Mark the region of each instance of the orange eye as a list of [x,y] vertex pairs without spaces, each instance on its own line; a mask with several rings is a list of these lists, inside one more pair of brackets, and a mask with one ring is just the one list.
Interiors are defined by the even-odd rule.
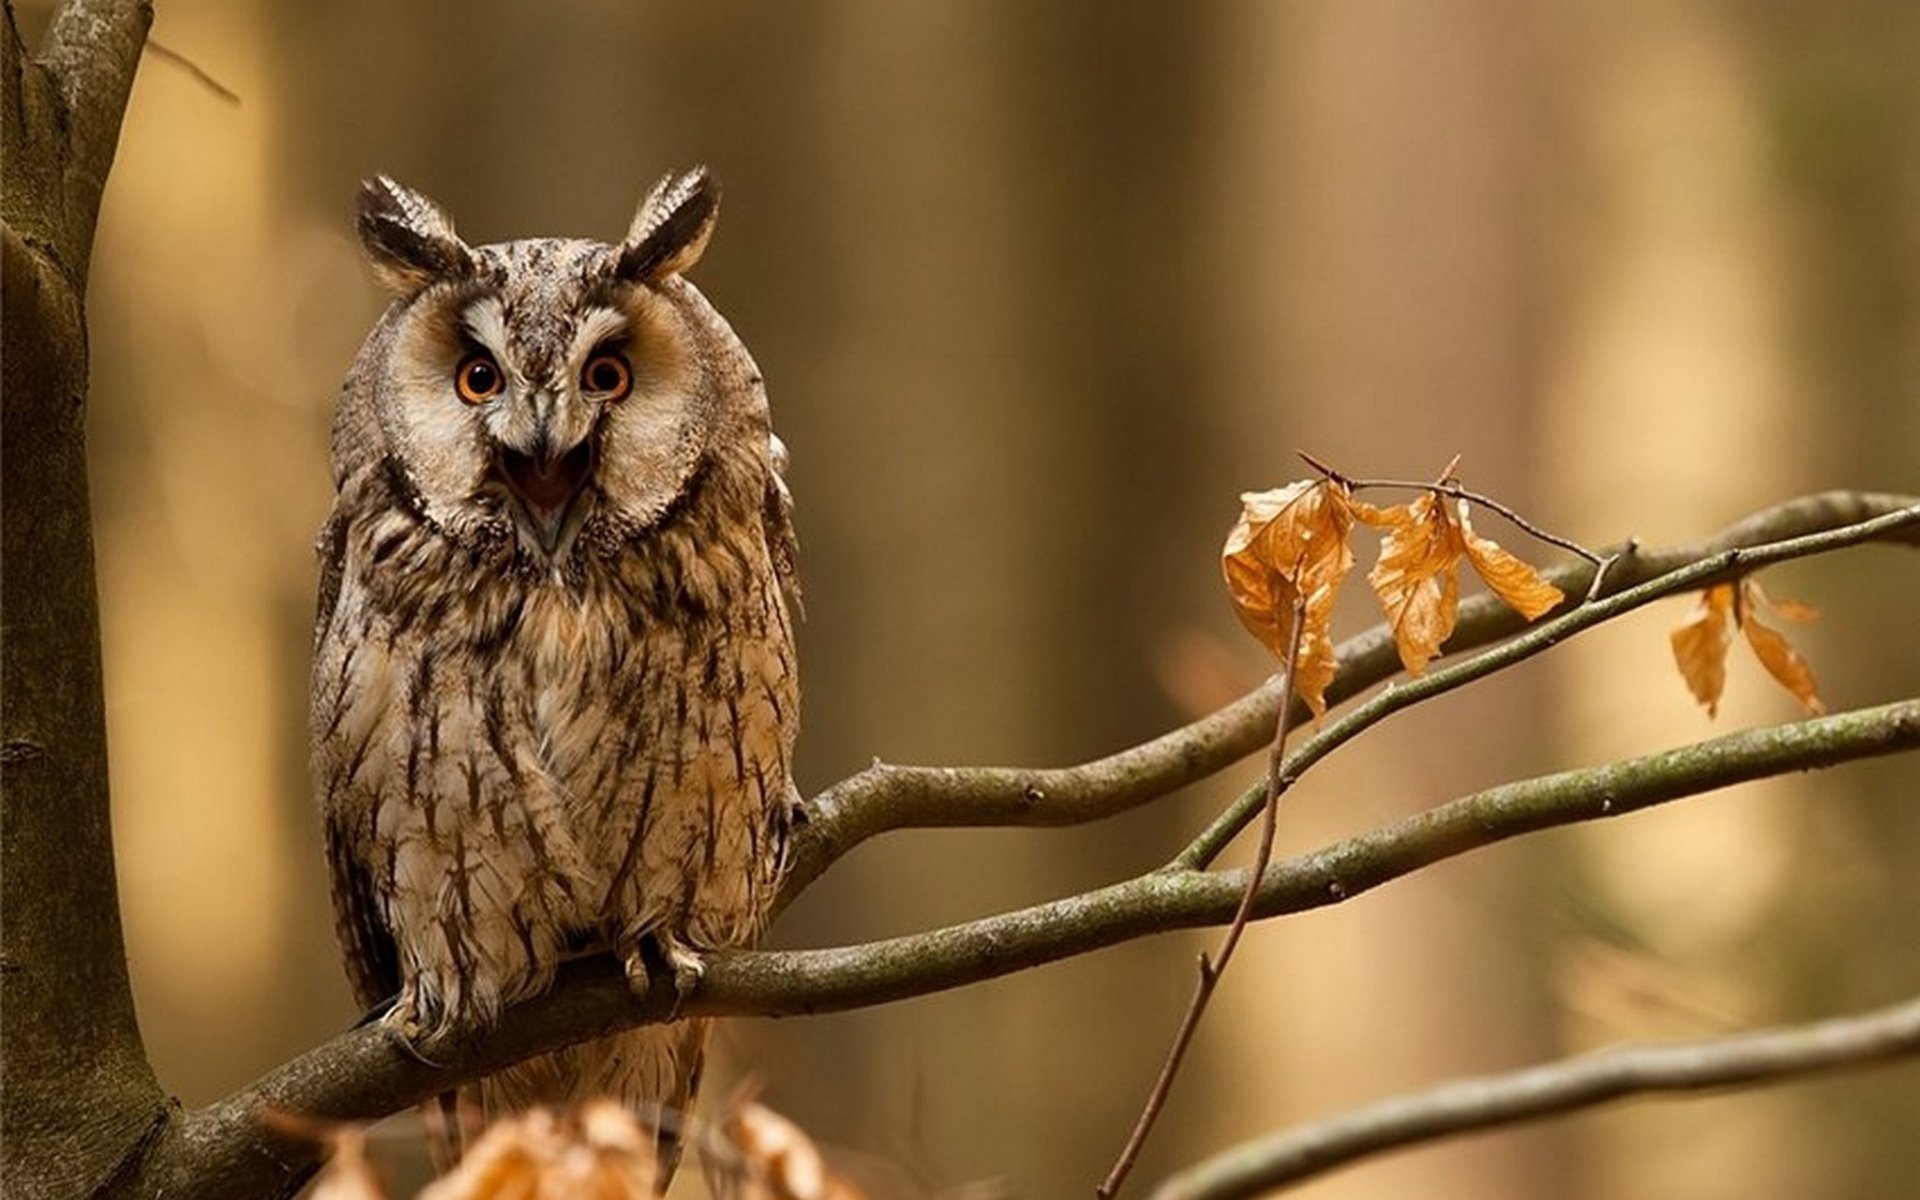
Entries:
[[586,362],[581,373],[581,390],[607,401],[618,401],[630,392],[632,382],[631,369],[625,356],[617,352],[605,351],[595,355]]
[[456,387],[461,399],[470,404],[482,403],[499,393],[504,387],[504,376],[490,355],[477,353],[463,359],[456,371]]

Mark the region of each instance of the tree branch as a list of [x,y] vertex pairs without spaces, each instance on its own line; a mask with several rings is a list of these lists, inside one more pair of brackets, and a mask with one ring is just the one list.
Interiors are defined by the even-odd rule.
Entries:
[[1422,1093],[1396,1097],[1268,1138],[1243,1144],[1169,1178],[1152,1193],[1153,1200],[1243,1200],[1388,1151],[1460,1133],[1486,1130],[1592,1107],[1623,1097],[1656,1092],[1699,1091],[1884,1064],[1920,1054],[1920,997],[1869,1013],[1690,1043],[1621,1047],[1505,1074],[1452,1081]]
[[[664,977],[645,999],[635,1000],[612,963],[596,959],[571,964],[550,994],[513,1009],[509,1020],[463,1045],[428,1045],[420,1058],[408,1055],[377,1025],[356,1029],[274,1071],[246,1090],[173,1122],[125,1194],[257,1197],[283,1192],[309,1170],[320,1148],[285,1141],[260,1126],[256,1115],[263,1106],[349,1121],[381,1116],[523,1057],[671,1015],[676,998]],[[1920,699],[1736,734],[1657,754],[1497,787],[1271,867],[1259,886],[1253,915],[1264,918],[1335,904],[1448,857],[1534,831],[1621,814],[1747,780],[1920,748]],[[701,987],[680,1010],[683,1014],[774,1016],[841,1010],[895,1001],[988,979],[1151,934],[1230,921],[1246,887],[1246,871],[1162,870],[1061,900],[925,933],[832,949],[732,953],[712,958]]]
[[[783,889],[783,903],[799,893],[831,864],[870,838],[896,830],[983,826],[1069,826],[1116,815],[1202,780],[1253,754],[1265,745],[1275,725],[1281,691],[1275,679],[1215,713],[1136,747],[1078,766],[1048,769],[916,767],[880,763],[823,791],[807,808],[808,819],[796,837],[794,866]],[[1761,511],[1701,543],[1656,551],[1619,548],[1599,594],[1605,599],[1661,576],[1755,546],[1861,524],[1920,506],[1920,496],[1835,491],[1810,495]],[[1389,629],[1378,625],[1338,646],[1339,670],[1326,695],[1337,706],[1403,669]],[[1525,619],[1491,595],[1464,599],[1449,654],[1485,645],[1525,629]],[[1593,565],[1577,562],[1544,573],[1570,597],[1585,596],[1594,579]],[[1874,529],[1867,538],[1920,547],[1920,520],[1902,519]],[[1736,560],[1676,586],[1703,587],[1751,567]],[[1296,756],[1308,753],[1320,739],[1305,742]],[[1568,614],[1578,606],[1571,600],[1555,612]],[[1293,720],[1308,716],[1296,700]]]
[[[1721,550],[1642,583],[1581,604],[1542,621],[1517,636],[1490,649],[1390,687],[1349,712],[1303,744],[1283,765],[1282,776],[1290,783],[1341,746],[1393,714],[1535,656],[1569,638],[1653,601],[1705,587],[1736,573],[1745,573],[1784,561],[1869,542],[1920,529],[1920,504],[1845,526],[1758,545]],[[1175,865],[1194,868],[1207,866],[1262,808],[1264,794],[1257,788],[1248,790],[1212,822],[1175,861]]]

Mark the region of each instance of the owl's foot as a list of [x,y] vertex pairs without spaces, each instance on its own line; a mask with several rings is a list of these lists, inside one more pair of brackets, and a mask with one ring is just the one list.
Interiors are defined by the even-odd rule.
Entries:
[[696,990],[704,975],[706,968],[704,960],[698,953],[683,944],[669,941],[665,947],[666,958],[673,969],[676,991],[683,1000]]
[[676,995],[674,1011],[676,1016],[681,1005],[697,990],[706,970],[704,959],[688,945],[670,936],[662,936],[659,940],[664,957],[672,970]]
[[410,987],[402,989],[393,999],[389,1008],[379,1019],[382,1025],[402,1038],[411,1040],[424,1036],[425,1028],[421,1020],[416,992]]
[[[677,938],[656,931],[644,940],[651,943],[666,967],[671,970],[676,999],[673,1012],[669,1017],[677,1016],[679,1008],[698,988],[706,969],[705,961],[698,952]],[[652,973],[646,961],[646,950],[638,946],[621,956],[622,967],[629,989],[635,996],[644,998],[649,992],[652,984]]]
[[446,1066],[426,1055],[420,1046],[435,1033],[422,1021],[416,995],[412,988],[404,988],[379,1023],[406,1055],[424,1065],[435,1069]]

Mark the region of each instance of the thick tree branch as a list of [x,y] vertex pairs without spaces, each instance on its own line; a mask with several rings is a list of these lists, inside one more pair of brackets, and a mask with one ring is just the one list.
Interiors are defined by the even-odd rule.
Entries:
[[[675,1000],[665,979],[643,1000],[634,1000],[612,964],[595,960],[572,965],[551,993],[514,1010],[510,1020],[465,1046],[428,1046],[422,1058],[404,1053],[378,1025],[354,1030],[280,1068],[241,1093],[173,1122],[126,1191],[130,1195],[259,1197],[283,1192],[309,1170],[319,1148],[284,1141],[261,1129],[254,1114],[265,1106],[330,1118],[363,1119],[384,1115],[519,1058],[669,1015]],[[1271,867],[1258,888],[1255,916],[1268,917],[1331,905],[1465,851],[1547,828],[1618,815],[1743,781],[1920,748],[1920,699],[1736,734],[1655,755],[1503,785]],[[931,932],[832,949],[746,952],[717,956],[683,1013],[719,1015],[794,1015],[875,1005],[977,982],[1150,934],[1223,923],[1230,920],[1245,890],[1246,872],[1164,869],[1107,888]]]
[[[1280,689],[1273,681],[1213,714],[1138,746],[1079,766],[1052,769],[919,767],[878,764],[824,791],[808,806],[809,822],[800,832],[784,898],[796,896],[833,862],[870,838],[896,830],[972,826],[1063,826],[1084,823],[1127,811],[1221,771],[1261,749],[1275,726]],[[1601,597],[1607,598],[1664,575],[1710,561],[1718,564],[1674,587],[1702,587],[1751,568],[1748,562],[1725,560],[1725,553],[1851,526],[1915,508],[1920,496],[1833,491],[1807,496],[1761,511],[1699,544],[1654,551],[1623,549],[1607,570]],[[1340,644],[1340,668],[1327,693],[1329,704],[1340,704],[1402,670],[1390,631],[1381,625]],[[1449,654],[1483,646],[1521,631],[1527,622],[1495,597],[1481,595],[1463,601]],[[1585,596],[1592,583],[1594,567],[1579,562],[1545,572],[1570,597]],[[1873,529],[1868,538],[1920,547],[1920,520],[1901,519]],[[1319,757],[1333,747],[1316,737],[1298,751]],[[1572,599],[1547,620],[1575,611]],[[1295,721],[1307,717],[1296,701]]]
[[112,1173],[164,1115],[166,1101],[144,1057],[127,978],[112,855],[99,638],[83,426],[88,371],[83,288],[100,196],[150,12],[132,0],[73,0],[58,13],[41,60],[25,59],[10,4],[0,25],[0,87],[7,108],[0,126],[0,247],[4,252],[0,464],[6,500],[0,511],[0,601],[7,627],[0,654],[1,777],[0,968],[0,1069],[5,1072],[0,1157],[10,1196],[84,1196]]
[[1510,1073],[1449,1082],[1426,1092],[1394,1098],[1234,1148],[1170,1178],[1152,1193],[1153,1200],[1243,1200],[1391,1150],[1462,1133],[1487,1130],[1596,1106],[1620,1098],[1658,1092],[1688,1092],[1791,1079],[1821,1072],[1886,1064],[1920,1055],[1920,1002],[1919,998],[1869,1013],[1690,1043],[1622,1047]]

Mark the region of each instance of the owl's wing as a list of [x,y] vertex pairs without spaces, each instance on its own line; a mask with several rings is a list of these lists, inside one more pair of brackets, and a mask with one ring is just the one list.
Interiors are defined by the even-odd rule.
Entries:
[[348,833],[330,814],[327,823],[327,849],[338,938],[344,951],[346,968],[357,1002],[369,1010],[392,998],[399,992],[400,980],[397,946],[382,919],[370,872],[353,852]]
[[778,435],[770,433],[770,469],[763,514],[766,539],[775,569],[788,602],[797,615],[803,615],[802,596],[798,570],[798,542],[793,520],[794,500],[784,477],[789,461],[788,449]]

